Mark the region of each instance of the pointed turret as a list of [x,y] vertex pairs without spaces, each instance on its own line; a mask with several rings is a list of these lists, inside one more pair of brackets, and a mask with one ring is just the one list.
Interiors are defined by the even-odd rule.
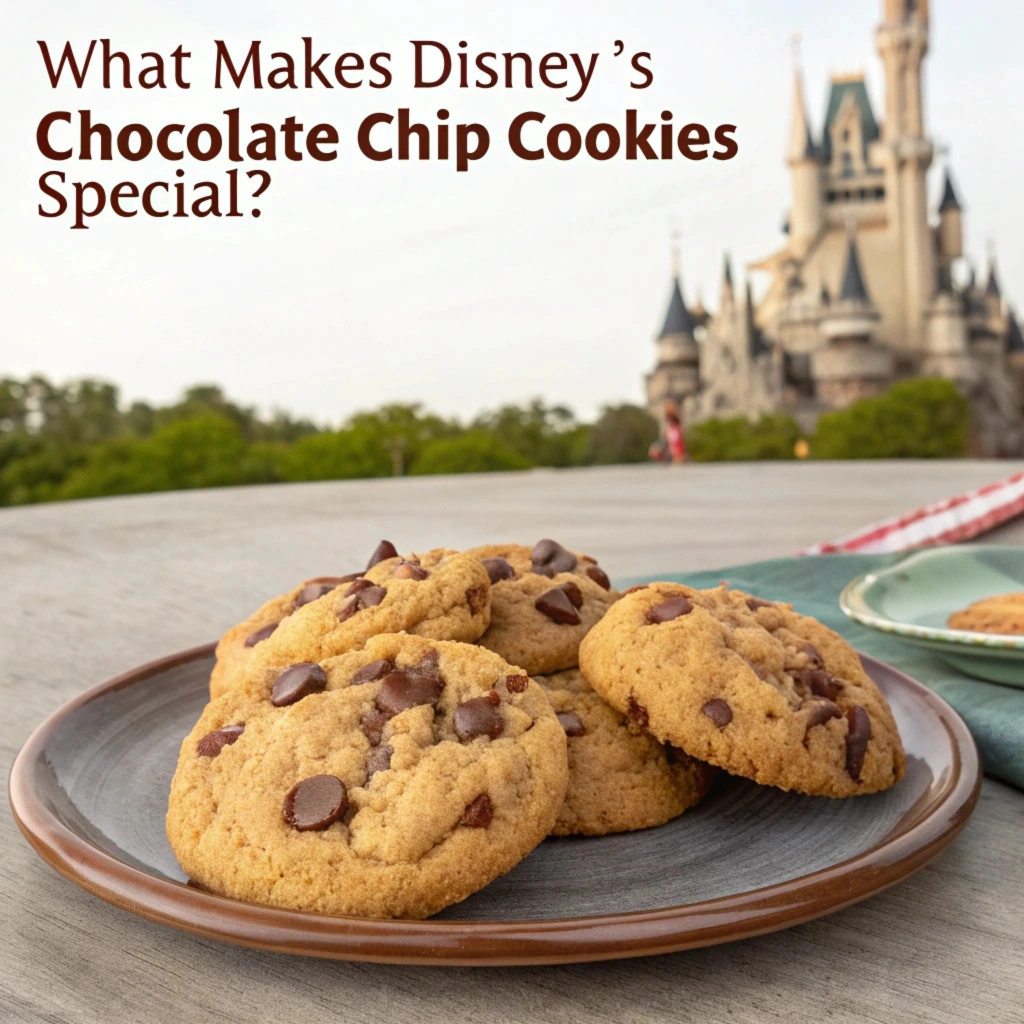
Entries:
[[658,336],[658,340],[677,335],[688,335],[692,338],[695,323],[686,305],[683,295],[679,275],[673,277],[672,288],[668,307],[662,329]]
[[1020,325],[1013,311],[1010,311],[1008,315],[1007,334],[1007,351],[1013,353],[1024,353],[1024,333],[1022,333]]
[[992,255],[989,260],[989,267],[985,290],[985,297],[997,300],[1001,299],[1001,290],[998,279],[995,259]]
[[794,40],[793,99],[787,153],[787,162],[790,169],[792,185],[792,203],[787,222],[787,231],[790,241],[790,248],[796,256],[801,257],[806,253],[821,231],[824,221],[824,209],[822,175],[823,167],[811,135],[805,104],[797,44]]
[[719,310],[720,314],[726,313],[734,304],[735,300],[731,262],[728,253],[725,253],[723,263],[723,272],[720,295]]
[[803,91],[801,70],[797,65],[793,72],[793,102],[791,114],[789,142],[787,150],[787,158],[790,164],[814,159],[816,154],[810,131]]
[[945,171],[944,183],[942,196],[938,208],[940,213],[950,210],[962,210],[961,204],[954,187],[951,176],[950,169],[947,167]]
[[854,234],[850,231],[848,239],[846,262],[838,297],[840,301],[849,301],[871,305],[870,300],[863,279]]
[[943,190],[939,205],[939,222],[937,234],[937,267],[939,275],[939,291],[943,290],[952,279],[951,267],[954,261],[963,255],[962,240],[962,206],[953,184],[950,169],[946,167]]

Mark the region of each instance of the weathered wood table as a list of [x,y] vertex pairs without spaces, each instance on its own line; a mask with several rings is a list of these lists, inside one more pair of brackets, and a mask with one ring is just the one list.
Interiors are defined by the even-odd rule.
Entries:
[[[1014,472],[1020,464],[963,462],[649,467],[248,488],[0,510],[0,748],[5,772],[31,729],[75,692],[135,664],[214,638],[269,594],[285,590],[303,577],[358,569],[381,537],[391,538],[401,550],[550,536],[595,554],[613,576],[704,568],[787,554],[885,516]],[[1007,1022],[1024,1020],[1024,794],[987,779],[978,808],[967,830],[938,860],[908,881],[850,909],[780,934],[661,958],[535,969],[432,969],[336,963],[254,952],[180,934],[113,908],[64,881],[31,852],[5,809],[0,826],[0,1022],[139,1024],[158,1022],[465,1021],[747,1021]],[[1003,528],[1000,540],[1022,538],[1024,525]]]

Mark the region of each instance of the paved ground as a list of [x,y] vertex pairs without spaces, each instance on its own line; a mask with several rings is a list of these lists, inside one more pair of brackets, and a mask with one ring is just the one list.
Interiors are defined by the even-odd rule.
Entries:
[[[74,693],[133,664],[212,639],[262,599],[306,576],[359,569],[381,536],[406,549],[550,536],[596,554],[612,576],[709,568],[778,555],[1021,469],[1016,463],[878,463],[617,468],[525,474],[314,484],[147,496],[0,511],[0,761],[5,771],[31,729]],[[979,808],[965,834],[935,863],[903,884],[843,913],[777,935],[685,954],[614,964],[542,969],[445,971],[336,964],[256,953],[188,937],[140,920],[86,895],[45,867],[17,833],[8,812],[0,815],[0,1022],[139,1024],[199,1021],[520,1021],[649,1020],[745,1021],[1018,1022],[1024,999],[1021,910],[1024,900],[1024,861],[1020,856],[1024,794],[987,781]],[[1024,540],[1024,524],[1011,524],[998,539]]]

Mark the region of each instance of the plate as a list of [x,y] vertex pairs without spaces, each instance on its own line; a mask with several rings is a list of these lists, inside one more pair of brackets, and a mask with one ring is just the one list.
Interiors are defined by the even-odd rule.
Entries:
[[950,614],[980,599],[1006,593],[1024,591],[1024,548],[1016,546],[971,545],[932,548],[914,553],[890,567],[857,578],[844,588],[839,601],[844,613],[861,624],[894,635],[932,651],[967,674],[1024,688],[1024,636],[989,634],[950,629],[945,624]]
[[979,760],[969,731],[954,711],[929,689],[874,659],[862,659],[892,705],[908,754],[907,777],[887,793],[840,801],[790,794],[729,777],[721,778],[701,805],[663,827],[609,837],[549,839],[505,877],[428,921],[390,921],[321,916],[249,904],[210,894],[187,883],[163,833],[167,797],[180,743],[204,707],[213,644],[140,667],[83,693],[55,713],[30,737],[14,763],[8,788],[14,816],[29,842],[53,868],[90,892],[139,916],[198,935],[265,950],[362,961],[458,965],[563,963],[664,953],[757,935],[797,924],[845,907],[905,878],[933,858],[962,829],[975,805],[980,785]]

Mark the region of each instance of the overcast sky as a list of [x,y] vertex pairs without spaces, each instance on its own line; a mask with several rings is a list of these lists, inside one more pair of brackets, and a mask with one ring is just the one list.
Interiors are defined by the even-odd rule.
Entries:
[[[52,0],[8,6],[0,45],[2,86],[0,375],[100,376],[120,383],[126,397],[167,402],[192,382],[218,382],[236,399],[337,423],[352,411],[390,401],[420,400],[442,413],[463,415],[537,394],[568,403],[588,417],[604,402],[638,401],[668,292],[670,231],[680,230],[685,290],[715,303],[724,250],[741,266],[777,248],[789,187],[783,156],[791,93],[790,35],[801,32],[807,92],[818,132],[831,71],[865,70],[877,115],[881,115],[883,82],[872,38],[881,2],[678,0],[435,3],[424,0],[289,2]],[[236,104],[247,121],[299,118],[337,124],[342,140],[335,163],[274,164],[260,220],[96,219],[86,232],[37,216],[38,176],[55,166],[34,149],[35,126],[48,110],[87,107],[110,124],[214,121]],[[1024,302],[1024,152],[1022,126],[1024,6],[991,0],[933,0],[932,51],[926,65],[928,124],[949,155],[966,212],[966,245],[982,266],[987,238],[995,238],[1005,293]],[[601,120],[621,124],[630,105],[652,121],[669,108],[676,122],[736,123],[740,154],[730,162],[521,161],[509,154],[503,134],[513,115],[531,108],[584,127]],[[549,90],[412,90],[410,40],[419,38],[484,50],[601,52],[594,80],[579,103]],[[391,51],[395,83],[386,90],[213,91],[213,40],[264,40],[267,48],[301,53],[301,35],[312,35],[317,50]],[[84,42],[105,35],[127,52],[192,50],[192,90],[151,92],[49,86],[35,40]],[[462,175],[449,163],[370,163],[355,148],[356,126],[368,114],[408,106],[427,123],[442,104],[458,121],[481,121],[492,130],[492,152]],[[69,180],[146,181],[172,177],[172,166],[154,158],[137,163],[64,163]],[[652,52],[653,86],[633,92],[611,44]],[[186,165],[188,180],[222,177],[229,164]],[[942,173],[934,168],[930,192],[937,198]]]

